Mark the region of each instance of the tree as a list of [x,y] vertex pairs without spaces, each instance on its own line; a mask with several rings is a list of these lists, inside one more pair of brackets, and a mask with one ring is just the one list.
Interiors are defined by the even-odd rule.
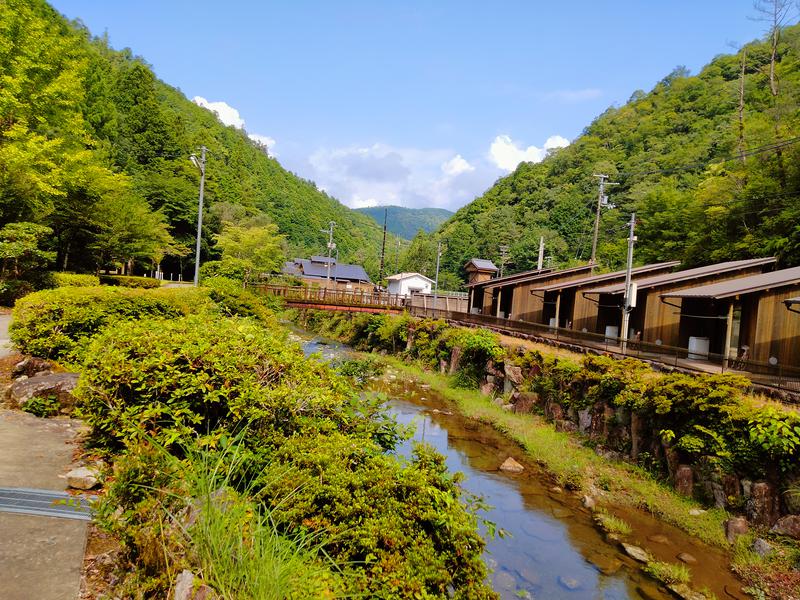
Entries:
[[279,272],[285,257],[283,250],[285,236],[279,234],[277,226],[273,223],[268,223],[261,225],[248,226],[225,223],[221,233],[215,236],[216,245],[222,250],[222,267],[229,271],[233,265],[239,268],[243,271],[243,281],[245,285],[255,276],[265,273]]
[[0,268],[0,278],[7,279],[18,279],[22,278],[32,271],[45,269],[55,257],[55,253],[43,250],[39,247],[42,243],[53,231],[48,227],[28,222],[18,222],[5,225],[0,231],[0,260],[3,264]]

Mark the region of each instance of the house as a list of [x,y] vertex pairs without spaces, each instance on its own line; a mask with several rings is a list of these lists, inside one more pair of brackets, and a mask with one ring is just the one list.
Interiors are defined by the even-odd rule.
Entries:
[[532,288],[538,285],[580,278],[591,272],[592,264],[560,270],[547,269],[526,271],[502,277],[468,284],[469,296],[468,304],[470,312],[512,319],[523,320],[531,322],[541,322],[544,305],[541,298],[531,294]]
[[488,280],[494,277],[499,269],[494,265],[492,261],[483,259],[473,258],[464,265],[468,276],[468,284],[476,283]]
[[[635,305],[630,315],[630,327],[626,337],[633,337],[633,332],[641,332],[640,340],[660,345],[675,346],[680,345],[680,298],[672,306],[661,302],[661,295],[695,286],[721,282],[759,274],[772,268],[775,263],[774,257],[726,262],[648,277],[636,280]],[[598,305],[594,332],[617,338],[620,332],[625,285],[624,281],[583,291],[582,295]]]
[[309,259],[296,258],[285,263],[282,270],[283,274],[296,276],[306,284],[341,289],[355,289],[372,290],[374,286],[365,270],[362,266],[337,262],[336,258],[331,258],[324,256],[313,256]]
[[783,309],[782,304],[791,309],[792,305],[800,303],[800,298],[795,297],[800,291],[800,267],[796,267],[662,293],[659,298],[664,305],[676,309],[679,317],[679,343],[681,347],[699,350],[696,354],[706,355],[710,353],[720,355],[726,364],[732,359],[744,359],[776,366],[800,366],[800,319]]
[[422,293],[427,294],[431,293],[432,287],[434,281],[427,277],[419,273],[412,273],[404,272],[387,277],[388,282],[387,291],[391,294],[395,294],[407,297],[414,293]]
[[[537,322],[552,326],[565,327],[581,331],[595,331],[598,311],[598,304],[585,296],[580,292],[597,287],[602,284],[624,283],[626,276],[626,270],[590,275],[574,279],[569,279],[556,282],[541,282],[531,286],[531,294],[540,298],[543,306]],[[636,281],[642,278],[672,271],[681,263],[673,261],[632,268],[632,280]]]

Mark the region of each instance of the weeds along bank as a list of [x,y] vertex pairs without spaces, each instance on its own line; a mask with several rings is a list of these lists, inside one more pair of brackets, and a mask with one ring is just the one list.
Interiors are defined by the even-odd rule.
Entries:
[[[728,515],[745,515],[751,527],[769,539],[783,539],[791,549],[800,533],[800,497],[797,485],[800,469],[797,453],[800,445],[800,415],[774,404],[759,403],[748,394],[749,382],[741,376],[661,374],[639,361],[589,355],[580,357],[500,346],[499,337],[485,330],[453,327],[442,321],[414,319],[408,316],[360,315],[306,311],[295,316],[305,328],[342,340],[358,349],[394,354],[427,370],[449,375],[450,389],[447,393],[472,415],[490,421],[516,439],[553,472],[565,486],[581,491],[609,490],[616,499],[639,505],[709,542],[725,545],[725,530],[744,529],[748,523]],[[694,498],[712,509],[702,515],[691,517],[679,497]],[[540,414],[556,426],[536,428],[528,413]],[[570,450],[565,434],[578,433],[584,447]],[[618,470],[611,469],[601,457],[627,460]],[[669,484],[679,494],[667,494],[656,481]],[[478,399],[473,389],[493,397],[493,403]]]
[[261,300],[234,282],[217,279],[197,290],[149,290],[73,287],[30,294],[15,306],[12,337],[22,350],[69,363],[80,370],[76,413],[92,428],[86,443],[92,452],[108,461],[105,489],[97,514],[100,524],[123,542],[125,551],[116,596],[165,597],[184,568],[202,577],[202,582],[224,598],[331,598],[351,595],[385,598],[496,598],[484,582],[487,571],[480,557],[485,544],[477,533],[476,500],[466,496],[436,451],[419,445],[410,461],[403,462],[388,453],[404,435],[386,414],[380,401],[361,397],[349,380],[316,361],[306,359]]

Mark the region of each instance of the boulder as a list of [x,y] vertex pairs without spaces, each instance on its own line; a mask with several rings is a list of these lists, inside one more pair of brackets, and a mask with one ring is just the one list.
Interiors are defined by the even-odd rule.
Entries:
[[195,580],[197,579],[191,571],[184,569],[176,578],[173,589],[173,593],[172,600],[213,600],[217,596],[210,587],[202,583],[196,584]]
[[452,375],[456,373],[460,367],[460,363],[463,352],[460,347],[457,346],[452,348],[449,369],[449,373]]
[[733,544],[737,538],[739,536],[747,533],[749,529],[747,519],[743,517],[732,517],[725,522],[725,534],[728,542]]
[[500,469],[501,471],[513,473],[520,473],[524,470],[524,466],[511,457],[509,457],[501,464]]
[[585,433],[589,431],[591,427],[592,423],[592,417],[590,409],[585,409],[577,411],[578,423],[578,428],[580,432]]
[[681,552],[675,557],[679,560],[684,563],[692,565],[697,564],[697,560],[694,556],[689,553],[685,552]]
[[511,382],[515,387],[517,387],[522,384],[523,379],[522,368],[518,366],[508,364],[504,364],[504,372],[506,380]]
[[796,539],[800,539],[800,515],[787,515],[777,520],[777,521],[771,529],[772,532],[791,537]]
[[559,403],[548,401],[545,405],[545,416],[550,419],[554,421],[562,420],[564,417],[564,411],[563,407]]
[[488,382],[488,381],[481,384],[479,390],[484,395],[490,396],[494,393],[495,387],[493,382]]
[[676,470],[675,474],[674,487],[679,494],[689,497],[693,496],[693,473],[692,468],[688,465],[679,465]]
[[753,544],[753,551],[763,559],[773,552],[773,548],[771,544],[762,538],[757,538]]
[[79,375],[75,373],[40,373],[32,377],[17,379],[10,387],[8,391],[8,398],[15,407],[23,408],[27,402],[36,397],[56,397],[62,408],[68,409],[74,405],[74,399],[72,393],[77,384]]
[[584,495],[582,499],[582,505],[586,508],[590,510],[594,509],[596,506],[596,502],[594,498],[588,495]]
[[531,413],[539,401],[539,397],[537,393],[533,392],[519,392],[515,407],[515,413]]
[[556,431],[560,431],[569,433],[573,433],[577,432],[578,428],[577,424],[569,420],[564,419],[562,420],[556,420],[554,424]]
[[66,474],[68,486],[75,489],[86,490],[90,490],[98,485],[99,481],[99,473],[94,469],[86,467],[80,467],[70,471]]
[[748,518],[752,523],[758,526],[770,527],[779,519],[779,497],[775,486],[769,482],[763,481],[759,481],[752,484],[750,497],[746,503],[746,510]]
[[626,543],[623,542],[621,545],[625,551],[630,557],[639,562],[646,563],[650,560],[649,554],[643,549],[641,547]]
[[15,365],[12,371],[12,377],[16,378],[22,376],[32,377],[38,373],[52,370],[53,364],[47,360],[36,357],[27,357]]

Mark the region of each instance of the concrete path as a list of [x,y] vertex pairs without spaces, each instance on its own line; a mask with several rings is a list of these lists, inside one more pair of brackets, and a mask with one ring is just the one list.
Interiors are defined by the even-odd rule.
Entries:
[[[0,596],[5,600],[74,600],[78,597],[88,522],[61,518],[32,516],[0,512]],[[0,409],[0,487],[22,487],[62,491],[67,487],[64,475],[72,465],[73,443],[81,423],[67,419],[42,419],[17,411]]]
[[8,331],[9,326],[11,321],[11,317],[10,313],[0,313],[0,358],[13,353]]

